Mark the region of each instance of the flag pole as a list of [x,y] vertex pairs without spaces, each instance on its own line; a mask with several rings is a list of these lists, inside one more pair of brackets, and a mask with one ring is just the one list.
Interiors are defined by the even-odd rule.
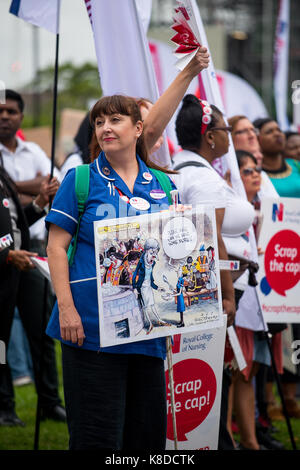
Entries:
[[166,339],[167,347],[167,357],[168,367],[169,381],[171,396],[171,407],[172,415],[173,429],[174,445],[174,449],[177,450],[178,448],[177,430],[176,417],[175,401],[174,384],[173,366],[172,361],[172,345],[171,338],[169,335]]
[[288,413],[286,407],[285,399],[283,393],[280,379],[275,360],[270,339],[268,327],[266,323],[261,309],[260,302],[256,286],[254,288],[258,306],[258,311],[265,329],[264,334],[264,338],[267,344],[269,352],[271,359],[271,364],[273,371],[278,393],[281,401],[283,414],[285,418],[286,423],[293,451],[297,449],[294,436],[293,431]]
[[57,116],[57,106],[58,84],[58,73],[59,51],[59,32],[56,35],[56,40],[55,63],[54,74],[53,97],[53,102],[52,125],[52,133],[51,156],[51,165],[50,180],[53,176],[54,169],[55,163],[55,156],[56,138]]
[[[57,118],[57,106],[58,84],[58,73],[59,51],[59,31],[56,34],[55,65],[54,70],[53,97],[52,127],[51,161],[51,167],[49,181],[52,179],[54,171],[55,161],[56,134]],[[49,284],[48,279],[45,277],[44,284],[43,309],[42,314],[42,337],[39,372],[37,379],[37,387],[42,388],[40,387],[43,374],[44,366],[45,337],[45,332],[47,324],[47,303]],[[38,394],[35,428],[34,445],[34,450],[39,450],[39,439],[41,415],[41,411],[40,394]],[[49,208],[51,207],[52,201],[52,197],[49,200]],[[58,16],[59,14],[59,8],[58,10]]]

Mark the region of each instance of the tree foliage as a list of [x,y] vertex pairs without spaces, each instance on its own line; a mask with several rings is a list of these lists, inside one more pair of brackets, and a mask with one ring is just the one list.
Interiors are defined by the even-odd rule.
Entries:
[[[92,101],[99,99],[102,93],[97,65],[90,63],[86,63],[79,65],[75,65],[69,61],[59,66],[58,79],[58,88],[57,111],[58,119],[61,111],[65,108],[88,110]],[[25,87],[25,92],[34,90],[34,97],[39,100],[38,119],[40,125],[46,125],[51,123],[52,117],[53,97],[54,75],[54,66],[49,66],[37,72],[35,79]],[[30,107],[29,113],[38,112]],[[27,116],[28,124],[33,116]]]

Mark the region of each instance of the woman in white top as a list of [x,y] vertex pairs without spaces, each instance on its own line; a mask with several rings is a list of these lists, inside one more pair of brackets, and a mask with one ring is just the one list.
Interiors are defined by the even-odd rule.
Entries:
[[[176,119],[176,131],[178,143],[184,149],[173,157],[173,168],[181,172],[174,176],[175,183],[178,189],[182,203],[194,205],[201,204],[211,205],[215,207],[219,255],[220,259],[228,259],[228,253],[241,258],[250,260],[250,244],[242,237],[250,228],[255,216],[254,208],[246,199],[242,199],[213,168],[212,162],[227,153],[229,145],[228,133],[232,130],[226,124],[221,112],[214,106],[199,100],[193,95],[186,95]],[[228,313],[228,325],[234,324],[235,305],[234,290],[230,272],[221,270],[221,284],[224,313]],[[222,443],[219,439],[219,450],[226,449],[224,442],[228,442],[226,435],[226,416],[221,417],[220,427],[222,432]],[[228,375],[224,372],[223,383],[223,391],[230,381]]]
[[[178,169],[179,174],[174,176],[182,203],[194,205],[201,204],[214,206],[216,210],[216,222],[217,226],[219,255],[220,259],[228,259],[228,251],[225,244],[231,245],[230,240],[235,238],[233,245],[237,245],[237,239],[248,230],[252,223],[255,215],[252,205],[238,195],[215,170],[212,165],[213,161],[227,153],[229,145],[228,133],[232,130],[225,123],[221,112],[214,106],[208,106],[193,95],[186,95],[184,99],[176,121],[176,131],[179,144],[183,150],[173,157],[173,168]],[[235,305],[233,287],[230,272],[221,271],[221,283],[224,312],[228,314],[228,323],[232,324],[234,319]],[[250,253],[248,246],[243,245],[238,257],[249,259]],[[210,120],[208,124],[202,123],[203,116],[209,116]],[[197,163],[185,166],[189,161]]]

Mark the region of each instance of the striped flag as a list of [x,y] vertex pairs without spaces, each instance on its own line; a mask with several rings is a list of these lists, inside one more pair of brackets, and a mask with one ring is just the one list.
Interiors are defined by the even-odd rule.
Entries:
[[280,2],[278,18],[277,22],[276,35],[274,57],[274,94],[277,120],[280,127],[283,131],[287,131],[289,128],[289,121],[287,115],[287,97],[288,75],[289,45],[290,14],[290,4],[289,0],[281,0]]
[[44,28],[50,32],[56,34],[59,32],[59,22],[60,0],[12,0],[9,12],[22,19],[36,26]]

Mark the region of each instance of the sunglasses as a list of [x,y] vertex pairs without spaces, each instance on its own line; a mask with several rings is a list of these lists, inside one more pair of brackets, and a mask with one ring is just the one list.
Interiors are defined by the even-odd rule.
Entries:
[[262,169],[259,167],[252,168],[252,167],[250,168],[246,168],[242,170],[242,173],[244,176],[248,176],[253,174],[254,172],[261,173]]

